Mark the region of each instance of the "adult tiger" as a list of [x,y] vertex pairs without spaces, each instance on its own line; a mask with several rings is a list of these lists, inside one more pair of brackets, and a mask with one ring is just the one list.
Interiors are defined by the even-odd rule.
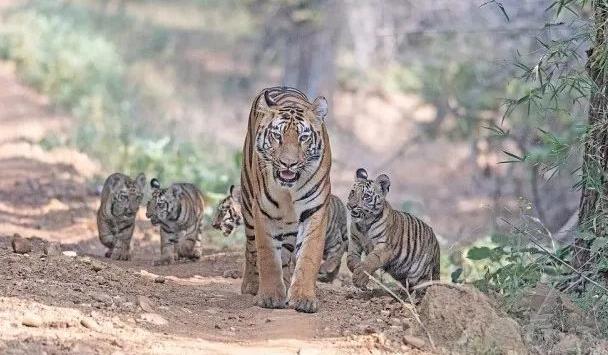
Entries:
[[199,259],[202,253],[201,238],[202,221],[204,209],[203,195],[197,187],[189,183],[174,183],[167,188],[162,189],[157,179],[152,179],[150,184],[152,188],[152,197],[147,205],[146,217],[150,219],[153,225],[160,225],[161,247],[161,258],[157,263],[162,264],[171,263],[179,258]]
[[[328,217],[328,224],[326,232],[324,248],[322,261],[317,279],[322,282],[332,282],[338,274],[344,252],[346,251],[348,246],[347,217],[346,208],[340,199],[336,195],[330,195],[327,209]],[[221,231],[225,236],[229,236],[235,229],[242,224],[241,201],[241,190],[239,186],[230,185],[228,196],[218,202],[213,218],[212,227]]]
[[[242,293],[257,294],[257,305],[267,308],[283,308],[288,306],[303,312],[316,312],[318,307],[316,296],[315,283],[323,252],[325,234],[327,223],[327,203],[330,192],[330,177],[331,157],[329,140],[324,121],[328,111],[326,98],[318,97],[311,103],[301,91],[287,87],[275,87],[264,90],[254,98],[249,117],[248,128],[243,149],[243,163],[241,173],[243,211],[246,239],[246,262],[242,287]],[[292,279],[290,267],[294,251],[297,255]]]
[[[385,199],[390,187],[390,180],[388,176],[383,174],[379,176],[374,180],[369,179],[365,169],[360,168],[356,172],[355,182],[348,198],[347,207],[351,213],[351,242],[347,259],[347,265],[353,274],[353,282],[357,287],[364,288],[369,280],[365,272],[372,274],[381,267],[394,278],[405,286],[413,287],[422,281],[439,279],[440,266],[439,262],[440,254],[439,245],[432,229],[422,221],[408,213],[394,210]],[[366,258],[361,262],[361,255],[364,251]]]
[[130,259],[130,249],[131,239],[134,231],[136,214],[140,206],[143,194],[146,179],[144,174],[140,174],[134,179],[120,173],[114,173],[108,177],[104,183],[101,195],[101,202],[97,214],[97,223],[100,242],[109,249],[104,256],[117,260],[126,260]]

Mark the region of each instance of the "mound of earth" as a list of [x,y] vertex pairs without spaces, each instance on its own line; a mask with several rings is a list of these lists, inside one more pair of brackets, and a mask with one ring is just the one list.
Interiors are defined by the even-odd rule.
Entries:
[[438,285],[429,287],[418,308],[422,321],[436,345],[447,352],[474,354],[524,354],[528,352],[521,336],[521,328],[516,321],[498,312],[487,297],[478,291],[470,288],[457,288]]

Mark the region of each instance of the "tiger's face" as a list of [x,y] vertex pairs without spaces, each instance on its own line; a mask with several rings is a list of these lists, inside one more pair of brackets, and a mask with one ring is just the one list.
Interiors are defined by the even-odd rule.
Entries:
[[176,186],[172,186],[169,188],[162,189],[157,179],[152,179],[150,184],[152,188],[152,196],[147,205],[146,217],[150,219],[153,225],[155,225],[172,220],[176,220],[179,216],[181,206],[180,203],[180,196],[181,192],[180,188]]
[[134,218],[141,204],[143,197],[145,182],[145,175],[141,173],[134,179],[136,180],[126,177],[126,179],[117,179],[111,186],[111,212],[113,216],[118,217]]
[[212,224],[212,227],[223,232],[224,236],[228,236],[233,232],[235,228],[242,224],[242,219],[240,197],[240,187],[236,187],[232,185],[229,190],[229,195],[223,199],[218,203]]
[[260,121],[261,125],[256,136],[256,146],[260,164],[263,169],[271,169],[274,180],[282,186],[289,188],[293,187],[301,178],[313,174],[320,162],[326,143],[323,138],[323,122],[327,113],[327,102],[324,97],[319,97],[311,104],[304,101],[290,101],[283,103],[275,103],[266,91],[260,110],[264,116]]
[[382,213],[384,208],[385,200],[387,194],[390,186],[390,181],[387,175],[382,174],[374,180],[369,179],[365,169],[361,168],[356,171],[355,182],[350,192],[348,199],[347,206],[354,222],[358,222],[372,219]]

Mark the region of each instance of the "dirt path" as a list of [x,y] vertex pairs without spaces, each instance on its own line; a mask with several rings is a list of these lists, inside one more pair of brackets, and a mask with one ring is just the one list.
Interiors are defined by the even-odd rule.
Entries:
[[[183,263],[170,266],[152,266],[158,254],[158,236],[141,211],[134,239],[134,259],[128,262],[111,262],[103,258],[104,251],[96,238],[95,215],[97,200],[96,189],[86,182],[101,169],[83,154],[67,149],[44,151],[37,142],[51,132],[63,132],[70,125],[70,118],[52,113],[45,98],[18,83],[10,65],[0,64],[0,225],[0,353],[203,353],[376,353],[390,351],[421,353],[400,342],[409,321],[401,307],[388,296],[371,297],[367,294],[357,292],[339,280],[333,285],[320,285],[321,310],[315,315],[301,314],[291,310],[266,310],[254,306],[253,297],[239,294],[240,279],[222,277],[227,271],[240,270],[243,255],[239,250],[229,251],[206,250],[203,259],[196,263]],[[33,252],[24,255],[13,253],[9,242],[14,232],[33,240]],[[63,251],[75,251],[78,256],[45,256],[43,246],[50,242],[59,242]]]

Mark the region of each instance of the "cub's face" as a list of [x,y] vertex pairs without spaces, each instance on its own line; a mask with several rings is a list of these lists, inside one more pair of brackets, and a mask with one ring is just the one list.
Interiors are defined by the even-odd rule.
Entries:
[[379,176],[374,180],[368,179],[367,172],[361,168],[356,171],[355,181],[348,198],[347,206],[354,222],[358,222],[371,219],[381,214],[384,208],[385,200],[387,194],[390,186],[390,182],[389,177],[383,174]]
[[322,156],[326,143],[323,138],[323,121],[327,113],[327,103],[324,97],[319,97],[311,104],[304,101],[289,101],[278,105],[266,92],[258,110],[263,113],[263,117],[260,121],[261,125],[256,136],[256,148],[262,168],[271,169],[273,179],[282,186],[289,188],[294,186],[302,177],[312,174],[316,169]]
[[242,220],[240,198],[240,187],[236,187],[232,185],[229,190],[229,195],[223,199],[218,203],[212,224],[214,229],[221,230],[224,236],[229,236],[238,225],[242,224]]
[[144,174],[139,174],[135,180],[127,177],[126,179],[115,179],[115,181],[111,182],[111,208],[112,214],[116,217],[123,217],[134,218],[138,210],[143,198],[145,182],[145,178]]
[[176,219],[179,217],[180,209],[180,195],[181,191],[178,186],[172,186],[168,188],[161,189],[157,180],[153,179],[151,183],[152,191],[152,196],[147,205],[146,217],[150,219],[153,225],[157,225],[160,223]]

